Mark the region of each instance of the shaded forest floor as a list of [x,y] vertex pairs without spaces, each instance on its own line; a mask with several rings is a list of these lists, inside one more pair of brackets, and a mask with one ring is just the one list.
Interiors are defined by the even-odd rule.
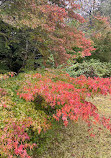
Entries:
[[[96,133],[95,137],[89,137],[88,128],[84,122],[80,121],[79,123],[70,122],[67,128],[61,125],[59,129],[54,129],[54,137],[52,138],[50,134],[50,142],[48,139],[48,141],[44,147],[44,151],[43,151],[42,155],[39,156],[35,155],[34,158],[79,158],[111,158],[111,136],[110,132],[106,129],[101,128],[103,129],[102,130],[98,132],[97,128],[95,126],[94,128],[94,132]],[[105,115],[107,117],[111,116],[111,100],[110,96],[100,96],[100,95],[93,98],[94,99],[90,98],[87,100],[90,101],[96,105],[101,115]]]

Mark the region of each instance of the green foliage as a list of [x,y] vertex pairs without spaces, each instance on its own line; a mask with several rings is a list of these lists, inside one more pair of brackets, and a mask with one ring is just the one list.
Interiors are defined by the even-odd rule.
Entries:
[[65,69],[67,73],[69,73],[70,76],[75,77],[79,76],[84,74],[86,77],[110,77],[111,75],[111,62],[107,63],[108,62],[100,62],[99,60],[95,59],[91,59],[89,60],[82,60],[84,61],[80,63],[78,62],[77,62],[73,64],[69,67],[68,67]]
[[96,50],[94,54],[91,55],[95,58],[97,58],[101,60],[99,61],[108,62],[111,60],[111,31],[106,31],[108,32],[105,32],[98,34],[98,37],[97,35],[92,37],[93,41],[94,41]]
[[102,62],[109,62],[111,59],[111,26],[108,18],[106,17],[97,15],[97,16],[94,17],[92,22],[93,22],[92,28],[87,30],[87,36],[88,36],[92,39],[94,43],[94,47],[96,48],[95,53],[94,51],[90,57],[91,58],[99,59]]
[[[47,56],[47,54],[46,49],[44,52],[45,46],[39,42],[35,42],[35,31],[29,30],[26,28],[18,29],[6,23],[1,20],[0,21],[0,62],[2,66],[3,61],[4,63],[4,65],[11,71],[13,71],[18,72],[22,66],[22,70],[25,69],[30,70],[34,70],[34,59],[37,54],[41,52],[44,55],[45,52]],[[40,51],[39,52],[38,48],[41,47]],[[40,64],[43,61],[39,61]],[[0,67],[0,68],[1,69],[3,67]]]
[[4,73],[3,74],[9,71],[9,69],[7,65],[5,60],[0,60],[0,73]]
[[12,71],[17,71],[22,65],[24,59],[24,55],[22,55],[22,53],[24,46],[24,39],[21,32],[15,28],[11,26],[8,24],[7,24],[0,20],[0,60],[1,58],[0,62],[2,66],[2,62],[7,68],[5,69],[8,69]]
[[49,67],[53,67],[54,69],[54,58],[53,54],[50,54],[46,63]]

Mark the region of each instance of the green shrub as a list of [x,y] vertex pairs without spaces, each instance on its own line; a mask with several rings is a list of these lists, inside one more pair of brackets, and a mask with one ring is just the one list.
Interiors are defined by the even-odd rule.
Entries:
[[77,77],[81,75],[85,75],[87,77],[110,77],[111,75],[111,62],[100,62],[99,60],[93,59],[89,59],[91,60],[84,61],[81,63],[77,62],[73,64],[69,67],[65,68],[66,72],[69,73],[70,76],[73,77]]

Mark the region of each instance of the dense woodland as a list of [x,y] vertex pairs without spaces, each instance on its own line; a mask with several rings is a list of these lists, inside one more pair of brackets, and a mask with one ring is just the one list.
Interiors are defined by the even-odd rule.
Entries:
[[0,147],[0,156],[3,158],[22,157],[33,157],[38,154],[42,148],[44,133],[51,130],[55,125],[63,123],[66,127],[71,120],[79,123],[79,119],[81,119],[88,125],[89,136],[93,137],[96,135],[93,131],[93,124],[99,129],[102,129],[103,127],[111,132],[111,122],[109,117],[99,114],[97,107],[90,102],[85,100],[88,96],[92,98],[98,94],[107,95],[111,94],[111,0],[31,0],[1,0],[0,3],[0,98]]

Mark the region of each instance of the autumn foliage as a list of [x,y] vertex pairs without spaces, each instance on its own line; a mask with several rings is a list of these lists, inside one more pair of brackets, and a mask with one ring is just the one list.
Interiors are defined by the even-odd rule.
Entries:
[[84,121],[88,125],[89,129],[89,135],[94,137],[95,133],[93,131],[92,125],[96,125],[98,128],[98,130],[101,130],[100,126],[107,128],[111,133],[111,128],[110,119],[100,115],[98,111],[97,107],[90,102],[86,101],[86,97],[92,97],[97,94],[102,94],[104,95],[111,94],[111,78],[87,78],[84,76],[82,76],[75,78],[70,77],[69,75],[62,72],[56,73],[49,69],[46,70],[50,72],[47,72],[42,75],[40,73],[30,74],[24,74],[25,82],[20,85],[18,90],[14,92],[21,98],[25,100],[28,109],[28,103],[35,103],[35,106],[43,106],[39,107],[46,111],[51,113],[46,113],[45,117],[43,117],[43,124],[41,118],[34,119],[30,112],[30,117],[25,115],[25,117],[21,116],[21,118],[17,119],[12,111],[13,107],[17,104],[12,102],[11,106],[7,105],[10,104],[10,100],[6,101],[6,95],[8,98],[8,90],[1,88],[0,91],[0,96],[1,98],[0,103],[0,107],[3,113],[8,113],[5,120],[2,119],[0,123],[1,128],[0,131],[0,152],[1,156],[11,157],[16,156],[20,156],[21,158],[25,157],[29,158],[30,157],[26,150],[31,150],[35,147],[37,147],[37,143],[30,143],[30,135],[28,135],[28,131],[30,128],[34,131],[38,131],[38,134],[47,130],[51,127],[51,123],[48,119],[48,117],[53,120],[54,119],[58,121],[62,120],[64,125],[67,126],[70,119],[71,120],[79,123],[80,119]]
[[[43,77],[42,75],[37,73],[38,74],[33,75],[32,78],[38,80],[34,84],[30,82],[29,82],[18,91],[17,95],[19,95],[19,96],[27,101],[34,101],[35,97],[38,95],[42,96],[45,100],[47,104],[46,108],[51,105],[52,109],[56,109],[56,113],[52,115],[58,122],[60,118],[62,119],[65,126],[69,125],[68,124],[68,120],[70,119],[76,121],[80,118],[87,122],[89,126],[93,123],[98,123],[102,124],[101,119],[97,111],[97,108],[91,103],[84,100],[88,96],[92,96],[99,93],[105,95],[106,95],[111,92],[111,86],[110,88],[111,82],[111,78],[93,78],[95,79],[89,78],[88,79],[84,76],[81,76],[76,78],[72,78],[67,74],[58,76],[52,75],[46,74]],[[110,131],[111,129],[110,125],[106,125],[104,124]],[[62,80],[58,80],[57,78],[61,79]],[[95,119],[93,120],[93,122],[91,118]]]
[[85,22],[85,19],[75,12],[75,11],[81,7],[77,4],[76,4],[70,0],[68,2],[64,1],[59,1],[49,2],[44,0],[40,1],[37,1],[37,2],[33,0],[29,1],[30,0],[19,1],[15,0],[11,5],[10,9],[9,14],[6,13],[2,15],[1,14],[3,21],[21,29],[25,27],[32,30],[31,41],[32,39],[34,43],[38,43],[35,47],[43,54],[44,58],[46,61],[50,53],[53,54],[54,59],[56,68],[59,64],[61,64],[66,63],[67,59],[74,57],[68,54],[67,55],[67,50],[73,51],[74,54],[73,48],[76,47],[81,48],[81,50],[79,53],[82,57],[91,55],[91,52],[95,50],[93,46],[93,42],[85,37],[85,35],[74,26],[70,26],[68,23],[74,20],[79,21],[77,22],[81,23]]
[[30,158],[30,157],[27,153],[26,149],[29,148],[30,150],[33,149],[34,146],[36,146],[36,144],[32,144],[24,142],[27,140],[31,140],[30,139],[27,133],[25,132],[26,128],[30,127],[31,123],[32,123],[30,118],[25,120],[20,122],[21,121],[16,121],[12,119],[11,118],[9,123],[9,120],[4,122],[5,124],[6,122],[6,125],[3,130],[4,131],[0,131],[2,135],[0,141],[1,155],[8,156],[9,158],[13,158],[13,155],[20,156],[21,158],[25,157]]

